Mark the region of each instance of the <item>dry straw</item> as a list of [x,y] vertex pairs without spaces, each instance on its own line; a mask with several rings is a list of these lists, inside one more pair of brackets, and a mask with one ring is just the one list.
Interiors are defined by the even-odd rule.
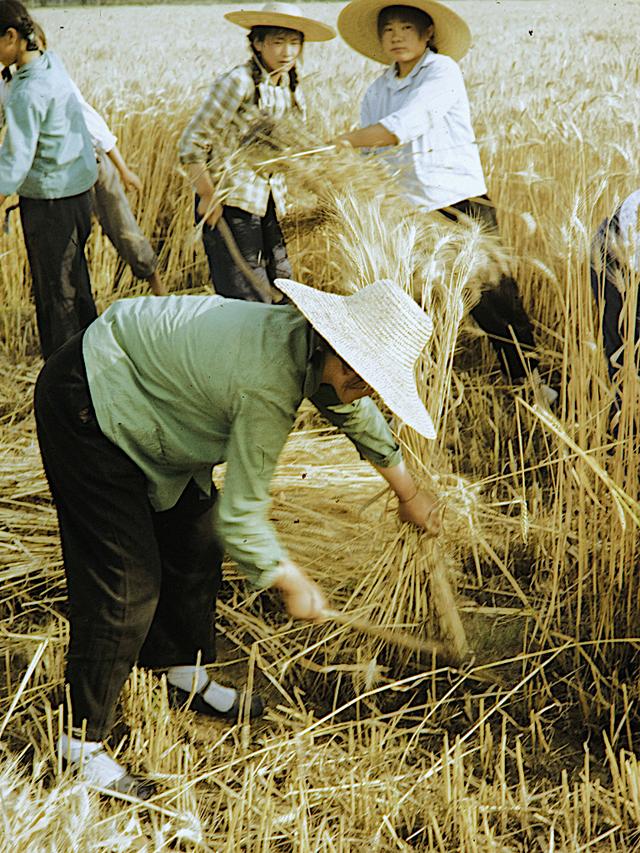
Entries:
[[[444,537],[431,545],[395,518],[396,503],[350,445],[305,411],[283,456],[273,488],[273,516],[288,550],[330,594],[332,608],[378,628],[422,640],[441,637],[433,581],[444,564],[476,663],[469,669],[446,668],[346,625],[289,623],[271,594],[253,598],[230,566],[219,618],[224,655],[215,674],[223,681],[243,681],[249,668],[271,707],[264,723],[227,728],[168,710],[164,685],[156,676],[135,670],[123,695],[113,749],[129,766],[156,776],[162,795],[147,809],[128,802],[106,803],[57,771],[53,756],[68,629],[56,520],[39,462],[29,401],[37,367],[32,313],[18,222],[0,246],[4,356],[0,366],[0,646],[3,651],[0,720],[7,720],[2,744],[0,848],[31,850],[375,850],[634,850],[640,816],[634,743],[639,695],[634,660],[639,645],[637,404],[634,364],[626,361],[618,440],[608,431],[611,397],[588,280],[590,235],[617,202],[637,186],[639,111],[632,74],[640,12],[632,3],[603,30],[575,3],[536,8],[531,36],[515,8],[501,5],[500,30],[509,49],[495,51],[496,18],[486,4],[464,4],[476,43],[463,65],[482,155],[511,263],[536,323],[543,363],[561,396],[551,416],[502,382],[489,349],[460,317],[477,297],[484,263],[496,255],[478,228],[407,215],[376,165],[351,152],[319,154],[285,166],[296,204],[285,225],[296,279],[344,293],[372,278],[393,277],[436,318],[432,348],[419,373],[439,439],[432,445],[407,437],[404,451],[417,477],[443,494]],[[140,62],[130,32],[144,32],[148,55],[166,55],[166,31],[176,32],[176,57],[193,56],[193,31],[215,33],[229,47],[218,7],[180,8],[184,27],[175,28],[175,10],[128,9],[42,10],[42,21],[88,96],[110,118],[124,153],[146,181],[137,212],[160,252],[162,272],[173,289],[205,288],[207,270],[194,232],[190,191],[175,167],[175,140],[208,84],[212,51],[191,66]],[[356,120],[355,105],[372,72],[336,42],[329,53],[307,51],[306,87],[319,130],[285,144],[320,147]],[[100,305],[142,289],[123,273],[105,239],[93,234],[89,258]],[[589,51],[589,74],[575,56],[575,43]],[[120,64],[112,63],[113,43],[121,45]],[[81,16],[82,28],[68,26],[70,14]],[[84,47],[77,32],[92,32]]]

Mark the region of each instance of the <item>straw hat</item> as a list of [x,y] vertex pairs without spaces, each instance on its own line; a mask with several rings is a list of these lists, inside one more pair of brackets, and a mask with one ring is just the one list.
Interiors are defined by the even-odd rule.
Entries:
[[299,31],[303,33],[305,41],[324,41],[332,39],[336,36],[335,30],[331,27],[314,19],[305,16],[297,5],[272,0],[256,10],[243,10],[229,12],[224,15],[226,19],[247,29],[258,26],[280,27]]
[[396,416],[426,438],[432,439],[436,436],[433,423],[418,393],[415,376],[416,361],[430,338],[433,328],[432,321],[407,293],[393,282],[385,280],[377,281],[348,296],[327,293],[288,279],[277,279],[274,284],[289,297],[316,330],[359,376],[373,388]]
[[[383,64],[390,65],[389,59],[382,49],[377,28],[378,16],[383,9],[394,4],[391,0],[353,0],[340,11],[337,24],[339,32],[346,43],[358,52]],[[468,25],[460,16],[447,7],[435,0],[401,0],[401,4],[426,12],[434,21],[434,44],[439,53],[445,54],[456,60],[462,59],[470,47],[471,35]]]

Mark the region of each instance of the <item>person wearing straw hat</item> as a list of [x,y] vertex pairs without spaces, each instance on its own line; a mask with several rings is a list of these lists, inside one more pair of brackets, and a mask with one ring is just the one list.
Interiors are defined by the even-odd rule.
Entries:
[[[358,52],[388,67],[366,91],[361,108],[361,128],[341,136],[338,142],[358,148],[379,150],[397,172],[406,198],[422,211],[438,211],[451,220],[467,217],[478,219],[493,232],[497,231],[496,212],[488,197],[477,145],[471,123],[469,104],[463,79],[457,63],[470,48],[471,36],[467,23],[455,12],[435,0],[411,0],[401,5],[391,5],[385,0],[353,0],[339,12],[338,29],[345,42]],[[541,385],[534,350],[533,328],[522,304],[517,283],[513,277],[503,274],[498,280],[485,284],[480,300],[470,313],[488,335],[503,371],[514,382],[520,382],[533,372],[536,385],[551,402],[557,395],[552,389]]]
[[[241,162],[240,154],[248,142],[267,141],[273,127],[285,121],[305,122],[306,106],[296,67],[306,41],[319,42],[334,38],[336,34],[333,28],[304,14],[296,4],[271,1],[256,10],[236,10],[224,15],[227,20],[248,30],[250,60],[215,78],[206,100],[183,132],[179,147],[180,161],[186,168],[196,194],[196,222],[202,222],[202,237],[214,288],[219,295],[253,301],[270,301],[281,298],[272,286],[276,277],[290,277],[291,269],[279,220],[286,211],[286,187],[282,173],[257,171],[250,163]],[[264,286],[258,289],[235,260],[217,225],[222,216],[241,256]]]
[[[35,414],[43,464],[57,509],[70,605],[70,638],[66,673],[75,727],[61,738],[59,748],[70,763],[101,787],[148,797],[153,789],[144,778],[132,776],[104,750],[104,741],[113,722],[117,697],[133,665],[166,669],[171,702],[204,713],[236,720],[242,703],[237,691],[213,681],[205,667],[215,661],[215,612],[224,551],[255,588],[276,588],[291,618],[319,620],[326,605],[322,591],[285,553],[268,518],[270,481],[301,402],[305,397],[353,442],[361,456],[371,462],[397,495],[400,518],[436,536],[441,524],[435,496],[413,482],[389,425],[369,395],[375,391],[400,421],[427,438],[434,438],[434,427],[418,392],[414,370],[432,331],[432,321],[402,289],[390,281],[377,281],[348,296],[326,293],[288,279],[275,283],[291,304],[269,305],[211,296],[140,297],[115,301],[85,332],[77,335],[48,360],[35,385]],[[212,467],[226,461],[224,490],[219,496],[212,484]],[[261,714],[262,702],[254,695],[250,701],[251,715]]]

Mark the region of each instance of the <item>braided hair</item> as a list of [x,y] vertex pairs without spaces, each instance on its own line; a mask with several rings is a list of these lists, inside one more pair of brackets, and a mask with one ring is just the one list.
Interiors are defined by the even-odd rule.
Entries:
[[27,51],[40,51],[35,24],[27,10],[19,0],[3,0],[0,3],[0,35],[5,35],[8,30],[12,28],[15,29],[19,36],[27,41]]
[[[377,26],[378,38],[381,39],[384,28],[390,21],[402,21],[413,25],[421,38],[427,32],[428,28],[433,26],[434,22],[431,16],[423,10],[414,7],[402,5],[391,5],[382,9],[378,16]],[[432,52],[437,53],[437,48],[435,44],[435,33],[431,38],[427,46]]]
[[[254,105],[259,105],[260,94],[258,87],[264,72],[264,68],[259,54],[255,46],[256,41],[263,42],[268,35],[288,34],[295,33],[300,36],[302,45],[304,42],[304,34],[299,31],[288,28],[268,26],[253,26],[248,34],[248,38],[251,54],[251,74],[254,85]],[[299,81],[295,64],[289,72],[289,84],[292,94],[295,93]]]

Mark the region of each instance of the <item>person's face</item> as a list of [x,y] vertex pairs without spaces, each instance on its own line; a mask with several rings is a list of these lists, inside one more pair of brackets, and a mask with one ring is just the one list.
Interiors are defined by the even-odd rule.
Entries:
[[370,396],[373,392],[373,388],[369,385],[356,373],[345,365],[341,365],[342,369],[334,383],[334,388],[338,397],[342,403],[351,403],[358,399],[366,396]]
[[380,38],[382,48],[390,63],[395,62],[402,66],[415,63],[424,53],[433,34],[433,26],[428,27],[425,33],[421,35],[414,24],[398,19],[392,19],[384,25]]
[[271,72],[285,72],[292,68],[300,54],[303,42],[300,33],[293,31],[285,31],[281,32],[268,33],[263,40],[256,40],[253,45],[259,54],[264,67]]
[[20,42],[20,38],[17,32],[14,28],[9,28],[4,35],[0,36],[0,62],[3,66],[7,67],[15,63],[17,59],[19,46]]

